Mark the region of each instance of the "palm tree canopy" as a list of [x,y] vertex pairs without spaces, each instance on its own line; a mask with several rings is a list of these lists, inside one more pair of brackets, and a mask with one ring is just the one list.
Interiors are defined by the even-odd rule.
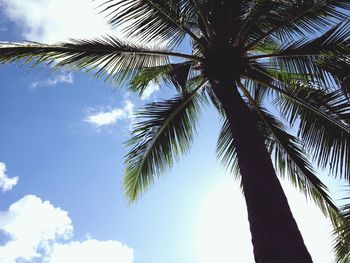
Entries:
[[[52,45],[31,42],[21,43],[0,43],[0,62],[10,63],[20,60],[26,62],[51,64],[54,68],[67,67],[87,71],[94,70],[96,75],[114,83],[120,84],[127,80],[131,91],[142,94],[151,81],[163,82],[174,86],[178,92],[177,97],[148,104],[137,115],[137,122],[127,145],[132,148],[126,156],[126,166],[124,184],[125,192],[131,201],[135,201],[157,176],[161,176],[183,154],[188,152],[196,132],[196,126],[201,106],[210,103],[214,104],[220,113],[223,121],[223,126],[218,142],[217,153],[219,158],[228,169],[239,173],[234,142],[225,114],[213,90],[212,84],[221,79],[233,80],[249,108],[255,115],[261,133],[280,176],[288,176],[294,185],[311,197],[335,223],[339,218],[336,207],[328,195],[327,188],[318,178],[310,162],[323,169],[327,168],[334,176],[350,180],[350,22],[349,16],[350,4],[348,0],[193,0],[110,0],[102,3],[100,7],[114,26],[124,25],[124,32],[129,40],[124,41],[112,36],[90,40],[78,40]],[[179,52],[179,43],[191,42],[191,53]],[[265,105],[275,105],[279,113],[273,115]],[[293,127],[296,133],[287,133],[287,125]]]

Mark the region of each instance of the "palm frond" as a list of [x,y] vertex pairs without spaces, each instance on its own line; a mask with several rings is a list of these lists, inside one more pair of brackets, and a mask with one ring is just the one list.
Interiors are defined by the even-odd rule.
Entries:
[[266,54],[271,54],[277,51],[279,48],[281,44],[277,41],[271,38],[267,38],[258,43],[254,46],[254,50],[250,50],[248,54],[250,56],[248,56],[250,60],[256,60],[263,56],[268,55]]
[[[334,232],[333,234],[334,238],[334,250],[336,257],[336,262],[339,263],[345,263],[349,262],[350,258],[350,205],[346,203],[341,209],[342,217],[342,221]],[[350,198],[345,198],[348,199]]]
[[[303,36],[313,34],[326,29],[338,21],[349,19],[347,13],[350,9],[350,4],[348,0],[300,0],[296,1],[261,1],[262,5],[256,6],[260,8],[260,9],[256,11],[257,15],[252,19],[250,18],[251,23],[249,29],[246,34],[249,38],[248,44],[246,45],[247,49],[251,49],[262,40],[271,36],[280,39],[282,42],[295,39],[296,34]],[[265,2],[271,2],[268,4]]]
[[165,49],[152,49],[125,42],[110,36],[104,38],[89,40],[71,40],[71,42],[62,43],[55,45],[49,45],[31,42],[25,43],[0,43],[0,63],[12,63],[21,60],[25,63],[33,63],[37,64],[41,63],[54,64],[54,67],[69,67],[73,69],[83,70],[96,70],[97,77],[105,76],[107,80],[111,80],[120,82],[131,77],[141,69],[147,67],[152,67],[169,64],[169,56],[176,56],[189,59],[194,57],[183,54],[172,52]]
[[[328,168],[335,175],[340,177],[344,176],[348,181],[350,178],[350,135],[349,131],[350,127],[350,105],[349,101],[341,90],[331,92],[327,92],[323,90],[316,90],[304,85],[296,85],[298,86],[288,88],[288,93],[292,94],[306,103],[313,108],[317,108],[330,118],[322,118],[315,111],[311,111],[297,103],[289,97],[283,96],[278,97],[277,102],[281,108],[281,111],[291,124],[298,122],[298,135],[302,139],[304,147],[309,151],[313,158],[321,168]],[[328,120],[331,118],[344,126],[344,128]]]
[[247,81],[246,79],[242,85],[251,93],[255,101],[261,105],[263,102],[269,98],[273,98],[271,90],[263,85],[261,85],[261,84],[249,79],[247,79]]
[[308,38],[303,38],[296,40],[298,41],[293,40],[292,43],[288,43],[283,45],[272,53],[265,54],[261,56],[254,56],[250,59],[254,59],[270,57],[286,57],[309,56],[316,56],[321,55],[322,52],[326,52],[333,51],[335,47],[340,45],[347,46],[350,44],[350,20],[347,21],[343,21],[339,23],[327,31],[322,34],[318,37],[310,39]]
[[302,145],[297,138],[287,133],[282,123],[261,106],[259,101],[254,99],[243,85],[239,84],[240,88],[248,100],[248,102],[262,123],[260,125],[265,125],[266,142],[268,148],[273,157],[275,167],[279,173],[280,176],[288,176],[290,180],[298,189],[304,193],[306,197],[311,198],[318,205],[325,215],[329,216],[336,225],[339,215],[339,213],[337,208],[329,196],[327,187],[323,184],[314,172],[310,163],[308,162],[306,154],[304,153]]
[[192,28],[196,24],[196,20],[193,17],[195,13],[194,7],[191,1],[181,0],[155,1],[157,0],[110,0],[104,2],[102,12],[105,12],[109,18],[109,23],[115,26],[130,24],[125,28],[126,33],[130,36],[136,37],[145,44],[150,41],[163,42],[167,42],[171,46],[176,46],[188,35],[195,41],[202,45],[203,43],[196,34]]
[[[317,107],[307,101],[302,100],[305,98],[296,96],[294,92],[290,92],[293,88],[302,86],[309,87],[317,92],[317,90],[308,85],[301,82],[303,80],[297,80],[290,83],[286,83],[269,75],[269,73],[262,70],[254,67],[246,72],[246,78],[250,79],[270,89],[283,97],[285,97],[294,102],[302,108],[308,110],[312,112],[320,118],[336,126],[341,129],[346,133],[350,133],[350,128],[347,124],[346,120],[336,118],[336,115],[329,114],[322,108]],[[345,109],[349,106],[346,102],[341,105]],[[342,92],[337,92],[339,96],[343,96],[345,94]]]
[[230,125],[225,116],[224,119],[217,143],[216,150],[216,154],[221,163],[226,169],[228,171],[237,178],[239,178],[240,174],[240,168],[239,170],[238,160],[235,147],[234,144],[234,138],[231,131]]
[[[262,62],[259,64],[271,69],[272,72],[276,71],[285,75],[292,74],[303,74],[304,78],[316,83],[320,83],[325,86],[331,86],[335,84],[332,80],[331,75],[342,70],[327,70],[325,54],[329,54],[326,57],[341,60],[350,54],[350,22],[341,22],[317,38],[309,40],[307,38],[294,41],[290,44],[284,45],[271,53],[249,57],[252,59],[257,59],[268,58],[269,62]],[[323,61],[323,67],[320,67],[320,61]],[[346,64],[345,60],[342,64]]]
[[281,84],[281,87],[277,87],[268,80],[266,75],[263,74],[261,78],[255,76],[256,81],[277,92],[277,98],[276,102],[280,109],[281,114],[287,118],[291,125],[297,125],[298,129],[298,136],[301,138],[303,145],[320,168],[327,168],[335,175],[350,180],[350,164],[348,160],[350,159],[350,104],[348,99],[342,90],[338,90],[331,92],[324,90],[317,89],[301,83],[295,83],[292,85]]
[[187,153],[191,145],[196,128],[197,117],[201,102],[201,97],[198,92],[206,83],[206,81],[190,93],[184,94],[173,99],[163,101],[149,104],[138,114],[138,118],[142,118],[142,120],[135,124],[131,139],[126,144],[132,147],[131,151],[126,155],[126,167],[124,181],[124,186],[125,192],[131,202],[134,202],[143,191],[154,181],[154,177],[163,175],[166,169],[171,167],[174,161],[182,154]]
[[236,36],[235,42],[236,44],[240,43],[243,43],[253,28],[256,28],[256,20],[257,20],[270,11],[272,7],[275,3],[274,3],[269,0],[257,0],[253,1],[250,1],[250,2],[244,15],[242,25],[237,35]]
[[324,52],[320,58],[316,62],[319,68],[323,69],[331,74],[333,78],[342,89],[345,94],[350,98],[350,44],[347,46],[342,46],[332,51]]
[[138,73],[130,82],[130,90],[138,93],[141,95],[147,87],[151,81],[157,82],[158,83],[162,81],[168,84],[168,83],[174,85],[179,92],[185,90],[188,78],[190,73],[191,67],[191,62],[183,62],[185,63],[170,64],[156,67],[144,68],[138,72]]
[[201,30],[209,43],[214,37],[214,33],[213,30],[210,25],[208,19],[208,13],[206,12],[204,12],[204,3],[201,3],[197,0],[191,0],[196,11],[198,18],[198,25]]
[[336,206],[331,199],[328,193],[328,188],[322,182],[315,173],[303,149],[302,143],[295,137],[285,131],[282,124],[277,121],[274,117],[266,112],[264,112],[265,123],[270,129],[272,137],[273,136],[269,142],[269,147],[274,159],[274,165],[278,170],[280,176],[288,176],[290,180],[298,189],[304,193],[306,197],[312,199],[325,215],[331,218],[332,222],[336,225],[339,217],[338,210]]

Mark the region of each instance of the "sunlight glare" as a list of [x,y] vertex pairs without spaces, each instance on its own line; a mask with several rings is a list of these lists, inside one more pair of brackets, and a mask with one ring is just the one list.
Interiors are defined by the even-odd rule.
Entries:
[[196,244],[196,253],[200,263],[222,263],[243,262],[248,263],[253,262],[252,249],[247,218],[247,214],[243,197],[238,185],[232,178],[226,178],[211,191],[206,197],[200,210],[198,221]]
[[[204,200],[198,216],[196,244],[196,255],[199,263],[230,263],[235,262],[250,263],[254,263],[253,251],[252,247],[245,203],[242,193],[239,187],[239,183],[230,178],[227,178],[215,186],[208,194]],[[331,224],[313,202],[305,200],[305,197],[288,182],[281,182],[288,198],[291,209],[300,229],[307,247],[314,261],[318,263],[329,263],[334,262],[334,258],[332,250]]]

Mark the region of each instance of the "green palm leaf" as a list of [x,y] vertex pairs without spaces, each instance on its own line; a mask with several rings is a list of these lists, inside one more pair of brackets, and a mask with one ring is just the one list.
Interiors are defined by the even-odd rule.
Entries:
[[162,81],[165,83],[174,85],[178,91],[185,90],[188,78],[190,73],[191,67],[191,62],[183,62],[185,63],[171,64],[154,67],[144,68],[138,72],[130,82],[130,90],[139,93],[141,96],[151,81],[157,82],[158,83]]
[[124,182],[125,191],[131,202],[135,201],[140,194],[154,181],[154,176],[162,176],[166,169],[171,167],[174,161],[182,154],[188,152],[194,136],[196,128],[197,116],[199,112],[201,97],[198,92],[206,83],[206,81],[190,93],[186,93],[173,99],[150,104],[145,107],[137,116],[143,120],[135,124],[131,139],[126,144],[133,147],[126,157],[126,166]]
[[[346,204],[341,208],[342,216],[342,221],[338,226],[334,233],[335,240],[334,249],[336,256],[337,263],[345,263],[349,262],[350,258],[350,253],[349,249],[350,245],[350,205]],[[346,198],[347,200],[350,198]]]
[[[126,156],[124,189],[131,202],[135,201],[145,189],[183,154],[188,152],[196,131],[198,114],[202,103],[211,100],[221,115],[223,124],[217,146],[217,156],[230,172],[239,174],[239,166],[246,168],[245,179],[246,194],[256,259],[259,260],[282,256],[277,253],[287,247],[297,245],[301,257],[311,260],[294,223],[269,158],[264,146],[270,151],[280,176],[288,176],[292,182],[319,206],[333,221],[336,227],[345,223],[328,195],[326,186],[320,181],[312,168],[308,157],[313,158],[319,166],[350,180],[350,75],[349,17],[350,5],[349,0],[171,0],[104,0],[100,8],[114,26],[123,26],[127,36],[141,44],[134,44],[111,37],[89,40],[75,40],[55,45],[46,45],[38,43],[0,43],[0,63],[11,63],[19,60],[35,64],[43,63],[52,64],[53,68],[68,67],[73,69],[94,70],[96,75],[120,83],[125,80],[131,80],[130,90],[142,94],[151,81],[163,82],[174,86],[179,94],[175,98],[146,105],[138,114],[132,137],[126,144],[132,148]],[[281,201],[279,205],[294,236],[279,230],[282,236],[267,241],[261,231],[255,228],[255,223],[264,224],[263,228],[273,230],[276,225],[273,220],[277,201]],[[288,133],[282,123],[261,105],[274,99],[282,117],[286,118],[298,131],[297,137]],[[228,121],[236,129],[235,117],[249,116],[249,109],[255,118],[239,119],[252,133],[237,129],[237,137],[243,138],[249,147],[235,148],[235,142]],[[269,201],[257,197],[255,185],[262,185],[262,178],[266,181],[265,187],[258,189]],[[173,50],[185,48],[188,44],[192,44],[192,54],[184,54]],[[256,169],[248,169],[250,159],[256,160]],[[349,256],[349,247],[342,246],[342,255]],[[255,177],[259,168],[266,177]],[[258,156],[255,151],[253,142],[260,146]],[[164,48],[149,48],[150,43]],[[248,85],[248,89],[239,84],[243,81]],[[243,94],[237,91],[237,85],[241,87]],[[340,234],[347,230],[338,228]],[[272,213],[261,214],[264,210]],[[260,202],[259,208],[253,207]],[[270,194],[277,194],[270,199]]]

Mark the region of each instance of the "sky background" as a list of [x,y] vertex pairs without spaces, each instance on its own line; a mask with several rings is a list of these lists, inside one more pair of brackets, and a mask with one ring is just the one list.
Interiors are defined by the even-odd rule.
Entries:
[[[122,191],[123,157],[126,153],[123,142],[127,140],[133,120],[133,113],[143,104],[155,99],[168,96],[172,92],[169,88],[152,84],[143,98],[129,94],[124,87],[111,87],[89,74],[66,72],[51,73],[44,67],[30,69],[25,65],[0,66],[0,262],[59,262],[178,263],[221,263],[236,262],[253,263],[253,258],[245,205],[237,182],[220,167],[215,156],[215,146],[220,126],[218,116],[212,108],[205,108],[202,115],[199,132],[190,154],[184,157],[164,178],[160,178],[133,206],[129,207]],[[120,30],[109,28],[103,15],[98,15],[97,3],[89,0],[0,0],[0,41],[17,41],[28,40],[52,43],[70,38],[95,37],[106,33],[120,35]],[[320,263],[332,263],[330,223],[311,202],[307,203],[304,197],[291,187],[288,182],[283,182],[294,214],[314,261]],[[336,182],[324,179],[334,189],[338,188]]]

